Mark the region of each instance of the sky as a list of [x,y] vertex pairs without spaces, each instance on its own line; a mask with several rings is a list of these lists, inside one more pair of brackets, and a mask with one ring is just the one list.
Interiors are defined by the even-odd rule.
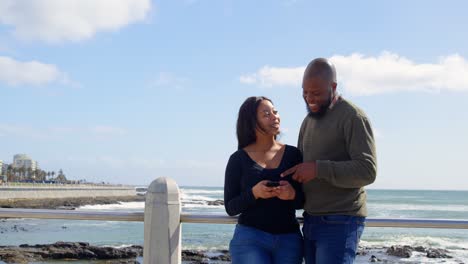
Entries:
[[181,186],[223,186],[225,166],[229,157],[237,148],[235,124],[239,107],[247,97],[262,95],[271,98],[281,117],[281,142],[296,146],[299,127],[306,113],[301,87],[301,76],[306,65],[316,57],[327,57],[337,66],[338,92],[366,112],[374,129],[377,150],[378,172],[376,181],[368,189],[429,189],[468,190],[468,154],[468,30],[468,1],[426,1],[412,0],[373,1],[239,0],[0,0],[0,160],[11,164],[14,154],[25,153],[38,162],[41,169],[54,172],[62,168],[68,179],[140,185],[144,185],[159,177],[171,177]]

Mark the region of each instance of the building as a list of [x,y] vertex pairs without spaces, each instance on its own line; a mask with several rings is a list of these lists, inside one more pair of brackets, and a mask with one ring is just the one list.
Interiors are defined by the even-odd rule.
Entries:
[[3,162],[4,161],[0,160],[0,176],[3,175]]
[[14,156],[12,166],[14,168],[21,168],[30,169],[34,172],[37,168],[37,162],[33,160],[28,156],[25,154],[17,154],[15,155]]
[[1,168],[0,168],[2,173],[0,173],[0,176],[1,174],[6,175],[9,164],[8,164],[4,162],[3,163],[3,164]]

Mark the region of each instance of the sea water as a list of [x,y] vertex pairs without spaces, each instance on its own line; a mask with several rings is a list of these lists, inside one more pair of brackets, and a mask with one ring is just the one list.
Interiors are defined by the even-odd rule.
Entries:
[[[40,244],[53,243],[59,241],[77,241],[88,242],[95,245],[120,247],[128,245],[143,245],[143,222],[124,222],[102,221],[24,219],[5,219],[0,221],[0,245]],[[415,190],[368,190],[368,207],[369,217],[382,218],[458,219],[468,220],[468,191],[437,191]],[[355,263],[368,263],[371,255],[375,254],[378,258],[390,260],[396,263],[468,263],[468,230],[446,229],[392,228],[372,228],[368,227],[363,234],[360,245],[364,247],[379,248],[399,245],[422,246],[426,248],[433,248],[446,249],[453,258],[449,259],[430,259],[421,254],[415,252],[411,258],[405,259],[394,258],[372,251],[367,256],[358,256]],[[227,249],[235,226],[231,224],[199,224],[183,223],[182,228],[182,248],[195,250],[216,251],[222,249]],[[181,187],[181,195],[182,209],[183,213],[225,215],[224,206],[207,205],[207,201],[223,200],[223,189],[218,187]],[[144,202],[128,202],[118,204],[81,206],[77,211],[101,211],[142,212],[144,208]],[[75,263],[92,263],[80,261]],[[298,210],[297,215],[302,213]]]

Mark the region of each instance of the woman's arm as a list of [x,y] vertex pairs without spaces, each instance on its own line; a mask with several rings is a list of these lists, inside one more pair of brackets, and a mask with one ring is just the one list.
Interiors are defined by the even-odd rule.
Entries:
[[226,211],[228,215],[233,216],[237,215],[243,212],[255,203],[256,200],[254,196],[251,188],[245,189],[247,190],[242,190],[241,179],[242,181],[242,167],[240,158],[237,155],[233,154],[230,158],[226,167],[225,175],[224,192],[224,203]]

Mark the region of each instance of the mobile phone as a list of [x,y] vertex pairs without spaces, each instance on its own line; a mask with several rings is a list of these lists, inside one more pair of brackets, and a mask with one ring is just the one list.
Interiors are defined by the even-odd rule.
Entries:
[[277,181],[268,181],[266,184],[267,187],[276,187],[280,186],[280,183]]

